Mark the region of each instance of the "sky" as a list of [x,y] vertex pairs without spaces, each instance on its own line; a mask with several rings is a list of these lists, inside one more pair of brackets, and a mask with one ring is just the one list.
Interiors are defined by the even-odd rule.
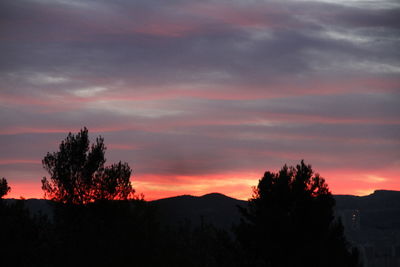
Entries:
[[278,171],[284,164],[295,165],[303,159],[325,178],[333,194],[367,195],[377,189],[400,190],[400,2],[389,0],[308,0],[259,1],[255,0],[148,0],[144,1],[130,0],[1,0],[0,8],[0,177],[5,177],[12,189],[7,197],[43,198],[40,179],[48,175],[40,163],[47,152],[54,152],[69,132],[76,133],[86,125],[93,141],[99,134],[105,138],[107,164],[127,161],[133,170],[131,179],[136,192],[149,200],[184,194],[200,195],[212,192],[218,192],[241,199],[248,199],[252,193],[251,187],[257,184],[265,171]]

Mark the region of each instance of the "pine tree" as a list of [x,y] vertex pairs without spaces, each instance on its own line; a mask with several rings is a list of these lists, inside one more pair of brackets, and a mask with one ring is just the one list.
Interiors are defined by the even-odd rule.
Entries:
[[72,204],[85,204],[99,200],[126,200],[133,196],[134,190],[130,182],[130,178],[132,170],[127,163],[118,163],[105,167],[105,150],[104,139],[101,137],[96,138],[96,142],[90,146],[88,131],[85,127],[76,135],[69,133],[66,139],[61,142],[58,152],[51,153],[47,153],[42,162],[43,166],[51,176],[48,180],[45,176],[42,180],[42,188],[45,193],[45,197],[58,202]]
[[311,166],[302,162],[294,168],[285,166],[277,173],[267,171],[254,189],[253,197],[249,201],[248,208],[241,208],[242,218],[241,225],[237,228],[238,239],[248,256],[247,263],[251,266],[269,266],[273,267],[284,266],[358,266],[358,260],[357,251],[351,251],[350,245],[345,239],[341,222],[335,219],[334,212],[335,201],[324,179],[313,172]]

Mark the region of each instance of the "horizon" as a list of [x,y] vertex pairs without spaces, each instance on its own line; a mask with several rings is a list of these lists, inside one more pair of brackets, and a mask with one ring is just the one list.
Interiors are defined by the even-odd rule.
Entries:
[[[155,199],[147,199],[145,195],[143,200],[148,201],[156,201],[166,199],[182,197],[187,197],[185,196],[199,198],[210,195],[221,195],[230,198],[243,201],[247,201],[251,198],[243,199],[237,198],[218,192],[209,192],[211,193],[207,193],[199,195],[186,194],[176,195],[169,196]],[[377,189],[376,189],[374,191],[368,194],[364,195],[341,194],[334,194],[332,193],[333,196],[346,196],[365,197],[370,196],[375,194],[378,192],[399,192],[400,194],[400,190]],[[8,195],[10,194],[7,194],[5,199],[10,200],[45,200],[52,201],[51,199],[47,199],[43,197],[41,198],[34,198],[36,197],[30,198],[26,198],[22,197],[22,196],[18,198],[12,197],[7,197]]]
[[244,2],[239,0],[174,1],[150,1],[35,0],[1,1],[0,12],[4,26],[0,28],[2,59],[0,65],[0,178],[5,177],[12,189],[8,197],[43,198],[40,179],[48,175],[40,163],[46,154],[57,151],[60,143],[69,132],[76,133],[86,126],[92,142],[100,135],[105,138],[107,165],[120,161],[128,163],[133,171],[131,181],[138,195],[143,193],[146,199],[157,199],[183,194],[200,195],[214,190],[238,199],[248,199],[265,171],[277,171],[285,164],[293,166],[303,160],[324,178],[333,194],[368,195],[378,188],[400,191],[400,57],[398,51],[400,44],[400,3],[394,0],[372,1],[294,0],[280,1],[266,0]]

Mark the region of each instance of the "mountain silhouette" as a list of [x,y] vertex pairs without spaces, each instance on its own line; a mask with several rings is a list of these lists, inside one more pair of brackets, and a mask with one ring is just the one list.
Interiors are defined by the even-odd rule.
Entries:
[[151,202],[158,208],[160,221],[170,226],[177,225],[188,222],[196,226],[202,223],[210,223],[219,228],[229,230],[233,224],[239,223],[240,215],[237,206],[246,206],[246,201],[235,199],[219,193],[211,193],[199,197],[187,195],[161,199],[153,201]]
[[[246,206],[247,201],[237,199],[218,193],[211,193],[201,196],[184,195],[149,201],[149,202],[156,207],[158,212],[160,221],[167,224],[172,225],[181,223],[188,221],[196,225],[202,222],[211,223],[218,227],[229,230],[232,225],[240,220],[240,216],[237,206]],[[340,195],[335,195],[337,215],[342,217],[346,227],[349,228],[348,223],[346,226],[346,216],[350,213],[354,211],[358,212],[360,228],[395,229],[400,229],[400,191],[381,190],[377,190],[373,193],[366,196]],[[51,217],[52,213],[51,201],[40,199],[28,199],[24,201],[26,206],[33,214],[39,212]],[[7,202],[13,202],[17,199],[6,199]]]
[[360,219],[359,221],[361,229],[369,228],[386,229],[400,229],[400,191],[376,190],[374,193],[366,196],[337,195],[335,196],[336,202],[336,209],[340,211],[348,211],[353,210],[359,212]]
[[[364,262],[371,266],[400,266],[400,252],[400,191],[378,190],[368,196],[335,195],[336,204],[335,213],[342,220],[347,238],[352,244],[358,247]],[[158,220],[161,226],[170,228],[180,226],[184,224],[196,227],[204,223],[209,224],[224,230],[231,231],[233,225],[238,224],[241,216],[238,210],[238,206],[246,207],[247,201],[232,198],[219,193],[212,193],[201,196],[185,195],[149,201],[150,205],[155,207]],[[50,200],[36,199],[24,200],[25,207],[33,214],[40,214],[47,215],[50,220],[53,215],[53,206]],[[5,199],[6,203],[11,203],[18,200],[12,199]]]

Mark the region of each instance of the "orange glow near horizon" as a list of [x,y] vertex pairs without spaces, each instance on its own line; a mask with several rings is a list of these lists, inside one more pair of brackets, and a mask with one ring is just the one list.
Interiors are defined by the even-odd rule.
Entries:
[[12,183],[12,181],[8,180],[8,184],[11,188],[11,191],[4,197],[6,198],[10,198],[19,199],[23,198],[24,199],[29,199],[33,198],[38,199],[42,199],[44,195],[43,191],[42,191],[40,182],[34,183]]
[[[232,173],[198,176],[183,176],[169,177],[153,175],[145,175],[131,179],[137,195],[143,194],[147,201],[183,195],[201,196],[210,193],[220,193],[237,199],[246,200],[250,198],[252,194],[252,187],[257,185],[258,181],[262,176],[263,172],[259,173],[249,172],[244,172],[237,174]],[[326,171],[326,176],[322,171],[321,176],[325,178],[333,194],[362,196],[371,194],[376,190],[384,189],[389,190],[400,190],[400,184],[395,173],[387,173],[379,174],[374,172],[370,173],[357,172],[347,171],[341,174],[337,172]],[[13,190],[5,198],[24,198],[26,199],[33,198],[43,199],[43,193],[40,182],[24,183],[14,183],[9,179],[9,184]]]

